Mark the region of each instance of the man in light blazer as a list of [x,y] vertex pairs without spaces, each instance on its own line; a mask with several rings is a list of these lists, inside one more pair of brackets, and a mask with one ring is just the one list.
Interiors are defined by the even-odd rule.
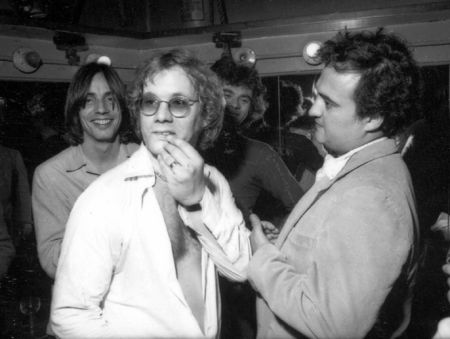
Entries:
[[379,29],[375,32],[340,32],[320,49],[319,54],[325,66],[314,86],[314,103],[310,111],[316,122],[314,136],[328,151],[324,165],[318,172],[314,186],[303,196],[289,216],[274,245],[268,240],[262,229],[265,225],[253,214],[251,218],[254,229],[251,236],[253,256],[249,266],[249,280],[261,298],[257,301],[258,338],[391,338],[399,336],[405,329],[409,321],[411,292],[419,253],[417,219],[413,189],[409,173],[397,149],[395,137],[403,127],[411,121],[417,109],[419,96],[417,67],[405,43],[396,36]]

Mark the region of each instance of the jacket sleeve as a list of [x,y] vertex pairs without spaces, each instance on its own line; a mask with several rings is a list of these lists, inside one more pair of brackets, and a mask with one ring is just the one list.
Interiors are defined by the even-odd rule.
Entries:
[[58,180],[57,174],[52,174],[47,167],[38,167],[35,171],[33,180],[32,195],[32,206],[35,228],[38,254],[41,265],[44,270],[51,278],[55,277],[56,270],[66,223],[69,217],[70,209],[65,205],[66,198]]
[[108,323],[103,315],[102,304],[109,290],[114,270],[120,254],[120,240],[117,234],[111,211],[120,209],[117,205],[113,205],[108,199],[109,194],[104,191],[96,194],[82,194],[75,204],[69,218],[63,243],[53,291],[50,322],[54,333],[61,338],[106,338],[117,337],[119,334],[114,335],[115,324]]
[[357,187],[350,189],[343,194],[332,208],[322,211],[328,214],[316,238],[308,237],[302,234],[298,227],[294,227],[285,242],[283,251],[270,244],[262,246],[254,255],[249,265],[249,281],[260,294],[275,315],[289,326],[308,337],[315,338],[361,338],[371,329],[382,305],[406,261],[413,242],[414,234],[411,215],[402,214],[397,204],[382,190],[375,187]]
[[264,145],[265,147],[259,158],[265,164],[258,166],[260,173],[259,177],[262,179],[262,188],[274,196],[274,197],[282,202],[287,211],[291,211],[295,205],[309,187],[301,187],[284,162],[278,154],[272,148],[267,145]]
[[15,188],[13,205],[14,204],[13,216],[16,223],[21,225],[28,224],[32,224],[32,220],[31,201],[29,185],[27,171],[21,155],[18,151],[15,156]]
[[[208,184],[201,202],[201,212],[190,212],[180,206],[179,211],[184,223],[195,229],[195,223],[200,222],[205,226],[213,237],[215,243],[221,252],[225,254],[227,260],[237,271],[242,273],[240,280],[246,280],[246,275],[247,267],[251,254],[251,250],[249,238],[250,233],[245,224],[241,211],[236,207],[232,193],[228,183],[221,173],[213,167],[208,166],[205,170]],[[221,267],[217,265],[220,271]],[[200,239],[201,241],[206,239]]]

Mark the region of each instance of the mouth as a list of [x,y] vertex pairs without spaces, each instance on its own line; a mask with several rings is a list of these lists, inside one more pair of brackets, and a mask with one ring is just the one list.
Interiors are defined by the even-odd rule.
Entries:
[[104,126],[109,124],[114,120],[112,119],[94,119],[96,120],[92,120],[92,124],[93,122],[94,124]]
[[171,135],[177,135],[173,132],[169,131],[154,131],[153,134],[161,138],[166,138]]

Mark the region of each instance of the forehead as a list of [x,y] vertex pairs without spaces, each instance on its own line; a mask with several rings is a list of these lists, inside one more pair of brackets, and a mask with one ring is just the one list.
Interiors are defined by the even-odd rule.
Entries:
[[321,73],[320,77],[314,85],[314,90],[320,94],[325,95],[333,100],[333,101],[338,102],[352,100],[354,99],[354,93],[361,77],[361,74],[354,72],[337,72],[334,68],[330,67],[326,67]]
[[150,78],[150,77],[145,80],[143,87],[143,92],[151,92],[157,94],[159,93],[164,94],[184,94],[189,95],[195,93],[195,88],[193,82],[186,72],[182,68],[178,66],[174,66],[173,68],[167,69],[162,70],[156,73]]
[[110,88],[103,74],[104,73],[96,73],[92,79],[89,88],[89,92],[101,92],[108,91],[111,89]]
[[238,86],[232,85],[225,83],[223,87],[224,87],[224,92],[228,94],[232,94],[238,96],[245,96],[252,97],[253,93],[253,92],[249,87],[245,86]]

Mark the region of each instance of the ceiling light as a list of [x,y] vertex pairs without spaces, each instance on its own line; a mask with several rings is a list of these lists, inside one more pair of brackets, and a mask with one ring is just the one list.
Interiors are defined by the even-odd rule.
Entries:
[[36,71],[42,64],[42,60],[38,52],[29,48],[23,47],[16,49],[13,53],[12,58],[13,64],[18,70],[24,73],[32,73]]
[[311,41],[304,46],[303,51],[303,57],[306,62],[307,63],[311,65],[319,65],[321,62],[319,55],[318,57],[318,52],[321,47],[322,47],[322,43],[318,41]]
[[256,55],[255,53],[252,49],[244,47],[236,50],[232,52],[232,56],[235,63],[249,67],[253,67],[255,65],[256,61]]

